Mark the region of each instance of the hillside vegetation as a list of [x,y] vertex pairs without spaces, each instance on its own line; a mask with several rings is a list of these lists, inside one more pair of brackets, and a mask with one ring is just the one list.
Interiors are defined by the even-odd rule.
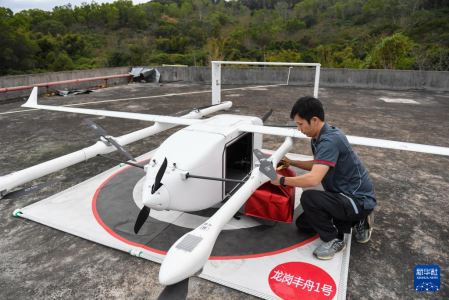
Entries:
[[33,9],[15,13],[0,6],[0,75],[118,66],[165,64],[179,64],[199,66],[208,65],[210,60],[234,60],[308,62],[319,62],[325,67],[348,68],[369,68],[435,70],[449,70],[449,1],[443,0],[240,0],[233,1],[189,0],[160,0],[134,6],[132,1],[120,0],[113,3],[99,4],[93,2],[74,7],[69,5],[56,7],[50,12]]

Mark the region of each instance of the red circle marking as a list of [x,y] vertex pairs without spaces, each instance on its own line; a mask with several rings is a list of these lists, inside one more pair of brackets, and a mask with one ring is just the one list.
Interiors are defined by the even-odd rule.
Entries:
[[269,275],[268,280],[271,290],[282,299],[286,300],[303,299],[326,300],[333,299],[336,293],[336,285],[334,279],[324,270],[314,265],[303,262],[288,262],[279,265],[272,269]]
[[[118,175],[126,170],[131,167],[127,166],[116,172],[108,177],[97,189],[92,199],[92,205],[91,205],[94,216],[96,220],[110,235],[123,242],[130,245],[145,249],[154,253],[164,255],[168,252],[150,247],[146,245],[131,241],[119,235],[115,232],[109,227],[105,224],[98,213],[96,206],[97,198],[102,188],[114,177]],[[225,256],[210,256],[208,260],[221,260],[242,259],[255,258],[274,255],[292,250],[301,246],[303,246],[313,241],[319,237],[314,235],[313,237],[285,248],[273,251],[260,253],[256,254],[243,255]]]

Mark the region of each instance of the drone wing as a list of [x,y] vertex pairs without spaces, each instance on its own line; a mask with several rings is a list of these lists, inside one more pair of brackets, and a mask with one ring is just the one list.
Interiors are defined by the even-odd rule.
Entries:
[[[202,120],[167,116],[153,115],[148,114],[136,113],[113,111],[91,109],[75,108],[63,106],[57,106],[39,105],[37,102],[37,87],[34,87],[30,96],[26,103],[21,106],[24,107],[48,110],[53,111],[57,111],[92,115],[112,117],[119,118],[130,119],[154,122],[165,123],[188,126],[196,123]],[[229,107],[232,105],[230,101],[229,103],[222,103]]]
[[[449,156],[449,147],[444,147],[421,144],[403,142],[381,139],[352,136],[348,135],[347,138],[351,144],[384,148],[399,150],[411,151],[425,153]],[[307,139],[309,138],[295,128],[285,128],[265,126],[255,125],[251,125],[243,125],[239,127],[239,131],[273,135],[297,138]]]

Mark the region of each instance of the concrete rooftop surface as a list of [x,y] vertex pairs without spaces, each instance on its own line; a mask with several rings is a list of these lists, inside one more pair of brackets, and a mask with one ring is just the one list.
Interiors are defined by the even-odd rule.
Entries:
[[[449,163],[449,157],[361,146],[354,146],[374,181],[378,203],[375,213],[375,224],[371,241],[367,244],[352,243],[347,291],[347,299],[449,299]],[[0,199],[0,299],[93,299],[156,299],[163,288],[158,282],[159,264],[132,256],[25,219],[12,217],[13,211],[62,191],[116,165],[116,163],[100,158],[95,158],[36,180],[26,185],[50,183],[42,189],[15,199]],[[324,104],[327,122],[338,127],[349,135],[377,138],[449,147],[449,93],[330,88],[320,88],[319,97]],[[87,116],[67,113],[25,109],[20,107],[24,100],[0,105],[1,146],[0,151],[0,175],[5,175],[89,146],[96,142],[95,134],[81,122]],[[211,104],[210,85],[172,83],[159,86],[152,84],[133,84],[100,89],[90,94],[64,97],[39,97],[40,104],[65,105],[77,103],[91,103],[78,107],[166,115],[180,115],[192,108]],[[247,88],[240,86],[223,86],[222,101],[229,100],[234,104],[228,113],[261,116],[271,108],[275,111],[267,123],[280,125],[290,123],[289,116],[291,107],[298,97],[312,94],[312,87],[286,86]],[[256,299],[246,294],[196,277],[190,279],[188,299]],[[419,264],[438,264],[441,268],[441,290],[435,293],[415,292],[413,285],[413,268]],[[149,122],[88,116],[115,137],[150,125]],[[130,153],[137,156],[156,148],[160,143],[178,129],[173,129],[126,146]],[[297,140],[291,152],[311,155],[309,141]],[[282,138],[264,136],[264,149],[274,149],[282,142]],[[113,157],[122,159],[114,152]],[[392,98],[400,102],[389,102]]]

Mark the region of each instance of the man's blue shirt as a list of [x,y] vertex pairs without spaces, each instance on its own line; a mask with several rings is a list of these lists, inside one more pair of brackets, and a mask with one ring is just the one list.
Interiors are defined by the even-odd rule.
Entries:
[[325,123],[321,130],[318,138],[311,140],[312,151],[314,156],[314,164],[327,164],[330,168],[322,181],[322,185],[326,192],[341,193],[357,201],[363,209],[370,210],[376,206],[376,201],[374,191],[374,187],[365,168],[355,152],[354,152],[345,135],[337,128],[329,125]]

